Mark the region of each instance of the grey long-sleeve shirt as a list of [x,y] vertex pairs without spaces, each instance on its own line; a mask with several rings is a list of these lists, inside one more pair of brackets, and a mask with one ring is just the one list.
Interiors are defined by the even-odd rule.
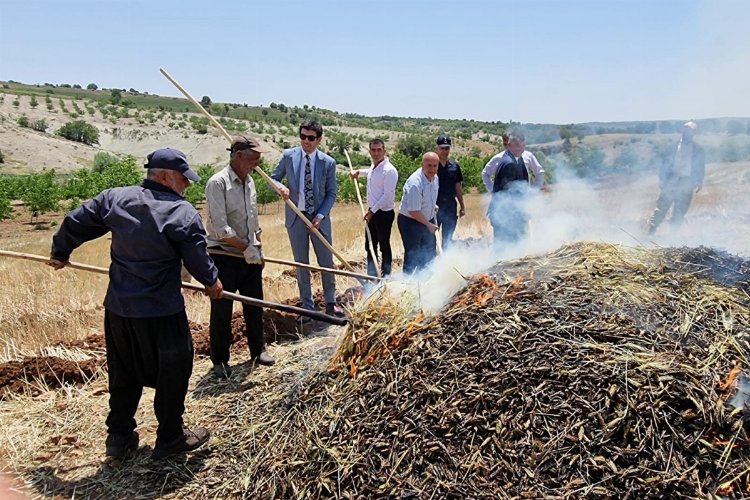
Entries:
[[223,241],[227,238],[236,237],[246,242],[250,246],[259,247],[261,231],[258,214],[256,186],[252,177],[248,174],[244,182],[237,176],[231,166],[227,166],[212,176],[207,183],[205,191],[208,213],[207,229],[209,247],[220,246],[223,250],[235,253],[240,253],[237,249]]
[[184,299],[181,292],[181,267],[183,262],[188,271],[203,285],[211,286],[218,280],[218,272],[207,252],[206,235],[200,216],[192,205],[172,190],[156,182],[145,180],[142,185],[107,189],[67,215],[52,242],[52,258],[66,262],[75,248],[88,241],[112,232],[110,281],[104,303],[106,308],[118,315],[132,318],[167,316],[184,310]]

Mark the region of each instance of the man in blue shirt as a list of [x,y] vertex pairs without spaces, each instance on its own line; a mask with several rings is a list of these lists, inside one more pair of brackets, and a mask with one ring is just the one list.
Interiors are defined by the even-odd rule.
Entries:
[[201,179],[189,166],[184,154],[176,149],[164,148],[147,155],[147,176],[141,185],[107,189],[68,214],[53,238],[50,265],[58,270],[66,266],[72,252],[82,244],[112,232],[110,280],[104,303],[106,349],[109,383],[109,413],[107,421],[106,456],[121,458],[138,447],[139,438],[134,417],[144,387],[155,387],[154,410],[159,423],[153,457],[157,459],[198,448],[209,439],[209,431],[202,427],[192,431],[183,425],[184,402],[193,365],[193,346],[181,289],[181,264],[205,287],[205,293],[212,298],[219,298],[223,291],[217,270],[207,252],[206,235],[199,213],[183,196],[189,182]]
[[[437,221],[441,231],[443,250],[447,249],[451,242],[456,226],[458,217],[463,217],[465,213],[465,208],[462,189],[463,177],[459,164],[449,157],[452,144],[450,136],[441,133],[436,140],[436,152],[439,158],[438,176],[439,180],[439,189],[437,203],[438,208]],[[460,208],[458,210],[457,201]]]
[[436,224],[437,200],[439,185],[437,174],[439,158],[435,152],[428,152],[423,155],[421,168],[413,173],[407,180],[404,185],[397,223],[404,247],[404,257],[403,270],[405,274],[417,271],[427,266],[436,257],[436,246],[435,233],[438,227]]

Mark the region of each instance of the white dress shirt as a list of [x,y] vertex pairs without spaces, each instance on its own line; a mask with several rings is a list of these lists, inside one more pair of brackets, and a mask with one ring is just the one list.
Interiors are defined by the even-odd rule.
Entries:
[[398,179],[398,172],[387,156],[377,165],[367,169],[358,169],[360,175],[367,174],[367,197],[368,207],[371,212],[375,213],[380,210],[387,211],[395,209],[395,192]]

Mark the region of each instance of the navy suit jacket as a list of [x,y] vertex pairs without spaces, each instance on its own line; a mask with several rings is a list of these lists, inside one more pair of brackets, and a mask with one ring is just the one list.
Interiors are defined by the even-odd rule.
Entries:
[[[325,217],[324,221],[328,221],[330,212],[335,201],[337,191],[336,162],[332,157],[318,150],[314,167],[313,192],[313,202],[315,215],[321,214]],[[296,205],[299,198],[301,186],[299,186],[300,171],[304,168],[304,152],[300,146],[284,150],[282,157],[272,173],[271,177],[279,183],[286,177],[290,200]],[[287,204],[285,215],[285,224],[288,228],[296,221],[297,215]]]

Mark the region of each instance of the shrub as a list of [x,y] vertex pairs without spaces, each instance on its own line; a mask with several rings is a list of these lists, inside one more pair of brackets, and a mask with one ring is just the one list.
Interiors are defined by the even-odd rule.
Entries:
[[35,95],[32,95],[30,99],[30,105],[32,108],[36,108],[38,106],[38,102]]
[[435,150],[434,138],[422,135],[411,134],[400,138],[396,145],[396,151],[405,155],[412,159],[421,159],[422,155],[427,152]]
[[55,174],[54,169],[47,171],[29,175],[25,180],[23,191],[21,195],[21,199],[31,212],[40,214],[58,209],[61,192],[60,186],[55,182]]
[[30,126],[30,120],[24,115],[20,116],[17,120],[18,125],[24,128],[29,128]]
[[34,130],[42,132],[46,132],[46,131],[49,126],[45,119],[40,119],[36,120],[31,121],[31,128]]
[[96,153],[93,162],[92,170],[95,172],[102,172],[108,168],[114,165],[119,161],[118,157],[114,155],[107,152],[102,151]]
[[137,166],[135,157],[127,156],[108,165],[100,171],[89,170],[84,168],[77,171],[65,183],[63,187],[63,194],[65,198],[86,200],[91,198],[103,190],[108,188],[140,184],[144,175],[143,169]]
[[[254,177],[256,188],[258,204],[265,204],[280,200],[280,198],[274,189],[257,173]],[[260,167],[268,174],[271,170],[271,165],[267,162],[265,158],[262,158],[260,162]]]
[[89,83],[86,88],[89,90],[97,90],[98,88],[98,86],[94,83]]
[[208,164],[204,164],[197,167],[196,171],[201,178],[201,180],[197,182],[192,182],[187,189],[185,193],[185,199],[195,206],[197,204],[205,199],[205,187],[211,176],[215,173],[216,169],[212,166]]
[[57,131],[57,135],[61,136],[69,140],[83,143],[88,145],[99,144],[99,132],[93,125],[89,124],[82,120],[76,120],[65,124]]
[[10,219],[12,216],[12,208],[10,203],[10,199],[2,193],[0,193],[0,220]]

